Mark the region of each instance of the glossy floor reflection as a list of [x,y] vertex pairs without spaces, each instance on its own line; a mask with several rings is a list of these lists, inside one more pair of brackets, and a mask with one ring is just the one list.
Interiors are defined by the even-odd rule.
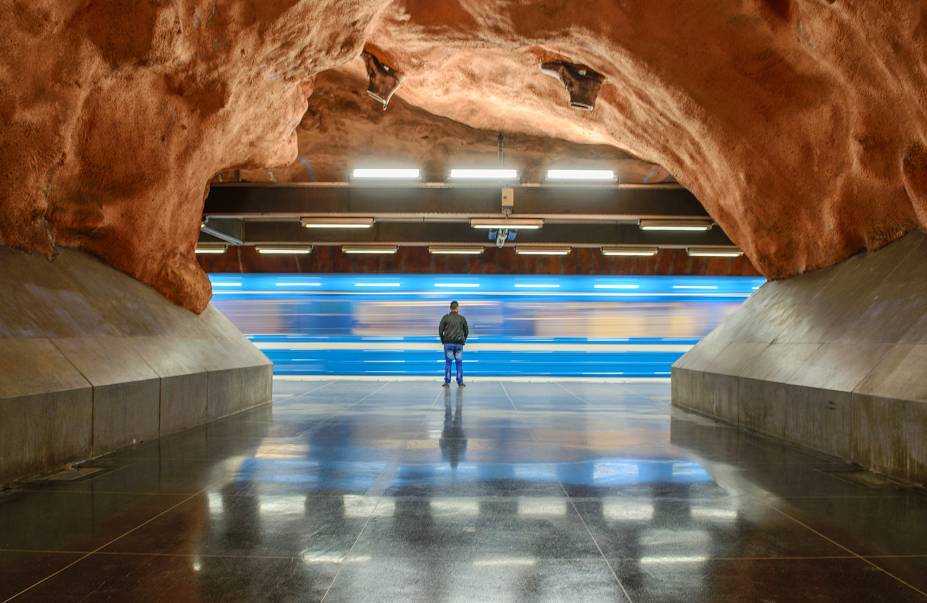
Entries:
[[655,601],[903,601],[927,599],[927,496],[921,491],[861,477],[835,460],[797,452],[669,407],[669,384],[526,383],[474,382],[464,390],[420,382],[276,382],[274,404],[208,426],[135,447],[91,463],[100,472],[73,482],[37,482],[0,495],[0,600],[34,601],[139,600],[200,601],[427,601],[612,600]]

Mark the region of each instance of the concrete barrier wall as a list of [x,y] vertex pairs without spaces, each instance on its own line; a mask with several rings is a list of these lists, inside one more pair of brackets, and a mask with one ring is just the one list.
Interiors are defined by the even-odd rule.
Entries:
[[80,252],[64,250],[52,261],[0,246],[0,484],[53,469],[70,462],[90,458],[130,444],[191,427],[270,401],[272,384],[272,364],[221,313],[211,306],[199,317],[172,304],[150,288]]
[[854,257],[835,267],[763,286],[744,305],[674,365],[672,376],[672,403],[794,444],[821,451],[910,482],[927,483],[927,237],[918,231],[878,251]]

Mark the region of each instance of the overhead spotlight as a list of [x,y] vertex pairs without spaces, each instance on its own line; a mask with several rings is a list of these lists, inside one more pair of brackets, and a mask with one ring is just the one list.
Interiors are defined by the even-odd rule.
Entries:
[[643,230],[662,231],[706,231],[713,227],[713,222],[710,220],[673,220],[651,219],[641,219],[638,226]]
[[355,168],[352,173],[352,178],[357,179],[386,180],[416,180],[420,178],[420,170],[417,168]]
[[359,218],[346,217],[342,218],[302,218],[301,221],[305,228],[316,229],[363,229],[372,227],[374,223],[374,218]]
[[228,245],[224,243],[198,243],[195,248],[195,254],[222,254],[226,252]]
[[659,248],[655,247],[623,246],[610,246],[606,247],[602,247],[601,252],[606,256],[630,256],[651,257],[657,255]]
[[687,249],[687,254],[691,257],[708,257],[731,258],[739,257],[743,255],[743,251],[735,247],[694,247]]
[[399,76],[393,68],[381,62],[378,58],[365,49],[362,54],[368,76],[369,82],[367,92],[369,96],[382,103],[384,111],[386,110],[391,98],[400,85],[401,81]]
[[302,255],[309,254],[312,250],[312,246],[256,246],[258,253],[268,255]]
[[576,169],[549,169],[547,172],[547,181],[593,182],[616,182],[616,177],[613,170]]
[[483,219],[475,218],[470,221],[471,227],[478,229],[490,230],[505,229],[524,229],[528,230],[541,228],[544,222],[540,219],[507,219],[503,218]]
[[450,170],[449,178],[456,180],[487,180],[508,181],[515,180],[519,177],[516,169],[492,168],[454,168]]
[[342,252],[349,254],[395,254],[398,250],[398,246],[378,245],[355,245],[347,246],[342,246]]
[[534,246],[530,247],[520,246],[515,248],[516,254],[525,255],[544,255],[563,256],[568,255],[571,251],[571,247],[554,247]]
[[570,96],[570,105],[574,108],[590,111],[594,109],[596,99],[602,84],[605,79],[604,75],[584,65],[571,63],[563,61],[544,62],[541,66],[542,73],[559,80],[567,90]]
[[484,248],[481,246],[468,246],[450,247],[432,246],[428,248],[431,254],[449,255],[479,255],[484,252]]

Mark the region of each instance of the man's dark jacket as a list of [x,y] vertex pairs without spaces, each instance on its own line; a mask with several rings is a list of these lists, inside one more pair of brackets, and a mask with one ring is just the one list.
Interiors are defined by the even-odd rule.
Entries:
[[443,317],[440,322],[438,331],[442,344],[465,344],[469,333],[468,325],[466,319],[458,313],[450,312]]

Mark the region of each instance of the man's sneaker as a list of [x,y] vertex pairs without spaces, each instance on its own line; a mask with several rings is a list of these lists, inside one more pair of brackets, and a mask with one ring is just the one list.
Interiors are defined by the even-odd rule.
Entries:
[[450,383],[448,382],[446,382],[442,384],[442,387],[449,387]]
[[462,387],[466,387],[466,384],[462,382],[461,382],[457,384],[459,385],[457,386]]

